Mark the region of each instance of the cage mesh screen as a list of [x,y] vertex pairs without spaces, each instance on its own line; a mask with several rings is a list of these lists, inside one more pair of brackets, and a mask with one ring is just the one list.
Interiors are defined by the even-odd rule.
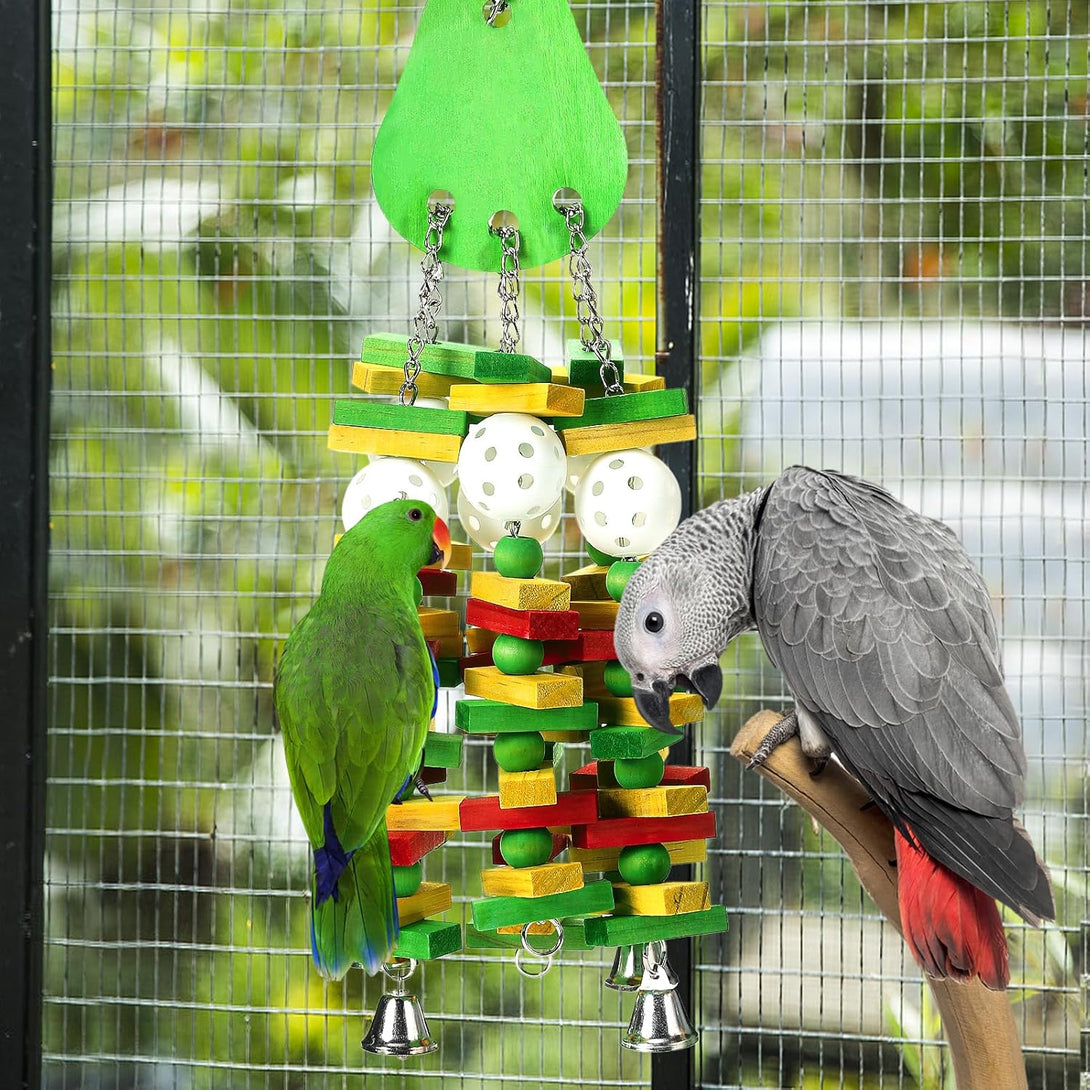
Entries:
[[[604,961],[571,953],[542,982],[523,981],[508,955],[465,953],[426,967],[418,984],[442,1052],[427,1060],[379,1061],[358,1049],[381,985],[353,972],[343,986],[324,985],[310,966],[306,900],[307,842],[295,818],[271,713],[272,668],[284,638],[314,597],[337,526],[338,498],[360,462],[325,448],[332,397],[349,395],[350,363],[367,331],[407,332],[420,280],[419,255],[390,231],[370,194],[369,150],[411,43],[419,6],[325,2],[54,0],[55,247],[49,768],[44,1039],[47,1087],[341,1087],[365,1085],[628,1085],[650,1082],[652,1065],[618,1046],[630,1004],[602,987]],[[1085,5],[1059,2],[845,3],[707,3],[703,16],[700,484],[704,501],[735,494],[798,460],[863,473],[956,528],[986,574],[1000,621],[1012,692],[1023,717],[1030,770],[1025,821],[1052,868],[1061,915],[1055,928],[1010,927],[1015,1004],[1033,1085],[1077,1086],[1088,868],[1086,763],[1087,183],[1087,17]],[[734,730],[752,710],[784,705],[782,686],[752,640],[731,649],[722,710],[698,732],[698,758],[711,765],[720,829],[707,869],[713,900],[729,906],[731,934],[698,943],[693,1015],[703,1033],[696,1068],[703,1086],[949,1085],[934,1013],[896,934],[882,924],[833,844],[725,754]],[[590,250],[607,324],[632,369],[650,370],[655,343],[654,7],[613,1],[572,6],[593,63],[625,131],[632,166],[622,210]],[[523,275],[524,350],[557,364],[577,323],[564,268],[558,263]],[[447,269],[440,336],[495,345],[500,332],[494,279]],[[456,918],[479,892],[485,839],[467,833],[428,858],[426,877],[453,883]],[[446,790],[477,793],[495,786],[485,746],[471,741]],[[585,562],[571,516],[548,550],[546,575]]]

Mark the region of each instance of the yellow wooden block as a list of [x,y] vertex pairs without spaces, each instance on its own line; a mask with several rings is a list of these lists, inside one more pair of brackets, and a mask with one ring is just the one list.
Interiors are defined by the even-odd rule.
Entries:
[[708,882],[666,882],[652,885],[634,886],[623,883],[614,883],[615,912],[621,915],[673,915],[706,910],[711,907]]
[[[637,374],[631,374],[625,373],[623,385],[626,393],[666,389],[665,378],[657,375]],[[563,365],[550,366],[552,374],[552,382],[564,385],[570,382],[567,366]]]
[[[581,864],[585,871],[598,872],[610,872],[617,871],[620,848],[604,848],[582,849],[573,846],[568,849],[571,858]],[[664,843],[670,855],[671,865],[679,865],[700,863],[707,860],[707,843],[704,839]]]
[[572,589],[572,598],[580,600],[607,599],[610,597],[606,588],[606,575],[608,571],[607,567],[592,564],[560,576],[562,581],[569,584]]
[[637,421],[605,424],[579,428],[568,428],[559,433],[568,455],[572,456],[692,440],[696,438],[696,418],[691,414]]
[[572,676],[580,677],[583,682],[584,700],[597,700],[611,695],[604,682],[604,673],[605,663],[600,661],[568,664],[559,668],[559,672]]
[[569,607],[579,613],[579,628],[597,630],[610,629],[614,627],[620,603],[611,600],[580,600],[571,602]]
[[[555,926],[549,921],[540,921],[529,924],[527,928],[527,933],[531,935],[549,935],[555,933]],[[496,928],[497,934],[507,934],[516,935],[521,933],[524,925],[514,924],[516,925],[506,925]]]
[[485,896],[509,896],[538,897],[581,889],[584,884],[582,867],[578,863],[562,862],[521,868],[503,867],[486,869],[481,872],[483,892]]
[[451,542],[451,558],[446,566],[446,570],[471,570],[473,561],[473,545],[466,543]]
[[[353,364],[352,377],[352,385],[368,393],[386,395],[398,395],[404,380],[404,373],[400,368],[378,366],[357,361]],[[415,380],[419,397],[446,397],[452,384],[465,381],[452,376],[439,375],[421,371]]]
[[441,831],[456,831],[460,829],[459,808],[465,796],[442,795],[433,793],[432,799],[412,799],[388,807],[386,813],[387,831],[411,831],[418,830]]
[[461,436],[333,424],[328,431],[328,448],[333,451],[358,454],[373,454],[398,456],[416,459],[426,459],[444,462],[456,462],[462,440]]
[[[631,726],[647,726],[646,722],[640,714],[633,698],[625,698],[609,696],[598,699],[601,722],[612,725]],[[670,720],[673,725],[678,726],[703,721],[705,711],[702,700],[698,694],[676,693],[671,696],[669,702]]]
[[535,610],[560,611],[569,609],[571,598],[571,588],[567,583],[544,579],[516,579],[504,577],[495,572],[472,572],[470,596],[498,605],[519,610]]
[[615,788],[603,788],[598,791],[599,814],[600,818],[641,817],[664,817],[703,813],[708,811],[707,789],[700,784],[631,789]]
[[528,675],[510,676],[493,667],[476,667],[465,670],[464,679],[466,695],[477,696],[532,709],[544,709],[562,707],[577,707],[583,703],[582,682],[580,678],[557,673],[537,673]]
[[554,805],[557,800],[557,792],[555,776],[552,763],[548,763],[535,770],[520,772],[507,772],[500,769],[498,775],[498,788],[499,804],[501,809],[531,806]]
[[465,637],[468,650],[471,655],[490,651],[498,634],[487,629],[471,627],[465,631]]
[[441,913],[452,907],[452,894],[451,885],[446,883],[422,882],[416,892],[410,896],[397,899],[399,921],[401,927]]
[[585,393],[581,388],[551,383],[516,383],[491,385],[479,384],[457,385],[451,386],[449,407],[453,410],[463,410],[479,416],[502,412],[519,412],[545,416],[578,417],[584,412]]
[[459,616],[456,611],[420,606],[417,611],[423,634],[427,640],[439,639],[443,637],[457,637],[461,635]]
[[590,735],[590,731],[561,731],[542,731],[540,732],[544,741],[549,742],[572,743],[589,741]]

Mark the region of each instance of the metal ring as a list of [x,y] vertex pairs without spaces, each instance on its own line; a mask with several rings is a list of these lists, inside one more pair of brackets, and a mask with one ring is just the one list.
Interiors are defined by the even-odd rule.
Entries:
[[383,974],[399,984],[409,977],[415,970],[417,966],[416,960],[411,958],[406,959],[396,958],[382,965]]
[[520,934],[520,942],[521,950],[539,958],[551,958],[560,951],[564,942],[564,933],[563,926],[557,918],[544,921],[552,924],[556,933],[556,940],[553,946],[546,950],[539,950],[529,942],[529,928],[533,925],[530,923],[523,924]]
[[536,950],[530,949],[536,960],[528,964],[535,964],[539,966],[538,971],[530,971],[523,959],[527,951],[521,947],[516,951],[515,962],[516,968],[525,977],[532,979],[544,976],[553,966],[553,957],[539,954]]

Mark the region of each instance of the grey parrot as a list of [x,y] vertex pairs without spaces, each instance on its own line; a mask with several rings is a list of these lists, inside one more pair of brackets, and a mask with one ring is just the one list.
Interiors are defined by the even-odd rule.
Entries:
[[615,627],[616,656],[632,677],[634,698],[645,720],[671,734],[668,699],[678,685],[697,691],[710,708],[722,692],[719,657],[736,635],[755,628],[772,663],[782,672],[795,708],[769,735],[754,761],[761,764],[775,746],[797,733],[804,751],[822,767],[831,753],[860,781],[895,828],[902,923],[908,945],[923,968],[934,977],[979,978],[991,989],[1009,982],[1007,946],[994,899],[1002,901],[1034,926],[1055,915],[1050,877],[1012,811],[1022,803],[1026,762],[1018,718],[1004,687],[996,625],[982,578],[950,528],[907,508],[878,486],[847,475],[795,465],[764,488],[713,505],[689,518],[638,568],[624,591]]

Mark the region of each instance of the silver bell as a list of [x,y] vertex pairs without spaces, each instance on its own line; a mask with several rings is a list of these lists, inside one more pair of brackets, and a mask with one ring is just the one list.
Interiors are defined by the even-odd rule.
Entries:
[[418,997],[407,990],[406,981],[416,967],[416,961],[399,959],[383,967],[384,974],[392,981],[391,990],[381,996],[371,1026],[361,1043],[363,1050],[374,1054],[404,1057],[427,1054],[438,1050],[438,1043],[432,1038]]
[[651,942],[645,947],[643,953],[643,973],[629,1027],[621,1042],[624,1047],[637,1051],[650,1053],[669,1052],[693,1047],[699,1039],[676,992],[677,978],[668,964],[665,942]]
[[617,948],[611,971],[605,981],[605,986],[612,989],[623,991],[637,990],[642,977],[643,944],[621,946]]

